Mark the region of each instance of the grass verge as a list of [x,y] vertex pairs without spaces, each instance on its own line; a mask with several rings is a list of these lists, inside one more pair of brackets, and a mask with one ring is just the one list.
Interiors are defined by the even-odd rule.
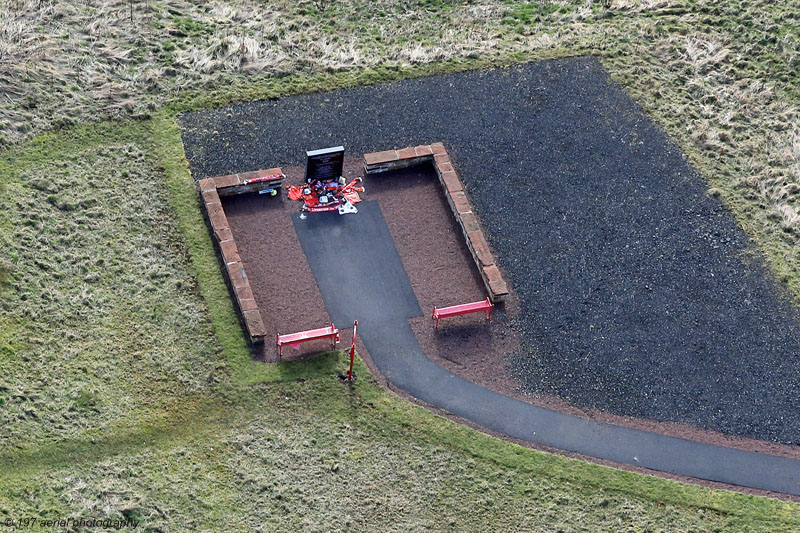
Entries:
[[317,357],[311,364],[319,372],[298,380],[262,384],[239,390],[223,402],[209,402],[194,418],[171,429],[147,432],[135,446],[120,436],[120,446],[100,456],[81,451],[72,456],[42,451],[15,459],[0,460],[0,502],[10,516],[122,518],[135,515],[147,528],[176,530],[205,529],[290,531],[299,529],[408,531],[417,529],[483,531],[489,523],[493,528],[520,531],[546,529],[581,530],[638,529],[661,531],[692,529],[730,531],[793,531],[800,523],[800,509],[792,503],[703,488],[621,471],[526,449],[476,432],[403,401],[378,386],[359,359],[355,370],[360,377],[352,388],[339,380],[338,370],[346,366],[346,353],[335,352]]
[[[116,368],[129,379],[142,371],[148,377],[126,392],[134,409],[106,424],[92,419],[119,400],[113,388],[96,388],[96,411],[79,414],[101,428],[65,425],[70,431],[5,449],[0,455],[0,506],[8,516],[140,518],[147,527],[169,529],[295,530],[299,528],[346,530],[483,530],[487,524],[512,530],[647,528],[651,529],[792,530],[800,523],[796,504],[707,489],[615,470],[521,448],[465,428],[408,403],[379,387],[360,360],[356,369],[360,378],[351,389],[337,375],[347,364],[339,351],[304,362],[263,365],[251,362],[197,204],[174,117],[167,115],[145,122],[103,124],[41,138],[4,155],[9,178],[2,196],[14,232],[26,213],[60,211],[47,194],[35,195],[27,183],[59,167],[64,199],[87,205],[67,209],[65,219],[77,220],[98,208],[97,223],[72,228],[82,239],[97,241],[97,227],[110,231],[105,262],[123,253],[131,279],[110,275],[108,289],[113,297],[133,300],[128,321],[96,322],[105,315],[103,306],[83,318],[88,326],[64,337],[62,327],[81,328],[81,321],[69,322],[68,306],[51,341],[55,354],[31,349],[50,309],[31,306],[31,315],[14,315],[15,306],[3,307],[2,317],[15,325],[19,334],[2,341],[2,360],[18,390],[33,387],[38,381],[13,362],[24,355],[57,365],[69,386],[80,390],[116,378],[72,372],[68,356]],[[70,419],[74,403],[55,401],[24,426],[33,437],[48,429],[51,420]],[[165,323],[179,350],[162,350],[158,341],[165,312],[192,319],[188,329]],[[32,284],[20,282],[21,256],[14,263],[7,290],[16,304]],[[38,242],[51,255],[58,255],[62,232],[41,227]],[[181,282],[161,286],[148,265],[167,264]],[[83,283],[60,283],[58,301],[70,303],[86,289]],[[90,343],[119,343],[119,349],[108,355],[79,341],[98,327]],[[129,184],[99,179],[120,164],[126,167]],[[138,247],[161,259],[128,269],[141,254]],[[193,361],[186,379],[167,361]],[[65,281],[92,275],[79,268],[64,275]],[[136,220],[121,217],[116,205],[128,205]],[[122,199],[145,194],[147,202],[127,204]],[[2,233],[10,243],[24,241],[24,235]],[[134,331],[144,341],[133,345],[125,338]],[[153,313],[168,297],[174,306]],[[137,366],[136,354],[146,359],[147,367]],[[184,306],[201,311],[187,316]],[[25,269],[25,278],[41,275]],[[162,401],[148,403],[150,395]]]
[[197,193],[186,160],[178,124],[172,115],[162,113],[151,121],[152,145],[157,162],[163,170],[169,195],[169,205],[178,222],[197,282],[208,312],[215,336],[220,345],[230,374],[239,379],[254,366],[249,349],[240,329],[236,314],[226,285],[220,274],[220,265],[215,253],[210,236],[202,216]]
[[[406,1],[280,2],[144,3],[128,17],[129,4],[53,3],[18,0],[0,6],[0,83],[6,96],[0,105],[0,140],[5,146],[58,126],[65,128],[4,150],[0,160],[0,517],[138,517],[153,529],[182,530],[412,529],[485,530],[487,525],[507,530],[798,530],[798,506],[639,476],[525,450],[456,425],[397,399],[365,378],[351,392],[334,376],[342,361],[329,357],[306,364],[260,366],[250,362],[194,196],[174,118],[174,112],[239,101],[585,52],[599,55],[610,72],[676,140],[763,249],[782,281],[800,295],[800,260],[798,256],[797,25],[790,2],[680,2],[538,3]],[[72,125],[99,116],[147,116],[169,99],[174,103],[148,120]]]

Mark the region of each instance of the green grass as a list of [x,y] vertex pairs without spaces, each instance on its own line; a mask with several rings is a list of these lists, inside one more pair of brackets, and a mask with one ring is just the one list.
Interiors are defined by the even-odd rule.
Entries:
[[0,362],[0,383],[9,398],[0,414],[1,451],[63,440],[88,431],[98,433],[135,424],[138,417],[157,418],[188,396],[210,392],[209,377],[215,373],[216,341],[207,328],[207,316],[197,294],[194,273],[186,267],[181,234],[174,229],[161,174],[148,159],[151,144],[144,124],[106,124],[56,136],[48,135],[4,157],[4,193],[1,201],[7,224],[0,228],[2,261],[9,267],[0,309],[0,322],[13,326],[14,336],[4,346]]
[[10,516],[120,518],[134,513],[149,527],[173,530],[210,529],[290,531],[299,529],[404,531],[420,529],[484,531],[489,523],[494,530],[605,530],[614,529],[647,530],[792,531],[800,522],[800,510],[793,504],[693,486],[620,471],[525,449],[470,430],[401,400],[377,386],[360,360],[355,368],[360,378],[352,388],[339,380],[338,371],[346,365],[346,357],[335,353],[317,357],[313,364],[319,371],[305,379],[258,385],[222,401],[212,402],[177,426],[151,430],[136,440],[122,438],[119,447],[83,444],[66,457],[48,450],[0,459],[0,503]]
[[347,366],[339,353],[275,366],[251,361],[198,206],[175,118],[177,112],[252,100],[478,68],[500,67],[528,60],[591,53],[672,137],[762,250],[778,279],[796,299],[800,293],[799,224],[796,209],[800,186],[798,21],[790,2],[611,2],[611,9],[582,2],[418,1],[277,2],[208,4],[179,1],[136,5],[134,24],[129,23],[126,3],[110,5],[7,2],[0,9],[0,87],[7,89],[0,108],[0,220],[0,522],[7,517],[137,517],[154,530],[495,530],[790,531],[800,529],[798,505],[704,488],[614,470],[521,448],[447,421],[380,388],[359,361],[356,387],[341,383],[336,374]]
[[200,210],[198,196],[185,157],[179,128],[174,118],[167,114],[162,114],[150,122],[155,161],[163,170],[169,194],[169,204],[173,214],[178,221],[197,281],[211,321],[216,339],[222,348],[222,354],[226,364],[225,373],[234,375],[237,382],[248,370],[252,371],[256,365],[251,358],[249,349],[238,325],[237,318],[228,290],[220,275],[220,266]]
[[[339,352],[307,360],[268,366],[251,361],[201,215],[174,116],[163,112],[149,121],[104,123],[35,139],[5,153],[3,205],[11,228],[3,230],[4,260],[12,266],[0,319],[10,326],[0,338],[4,437],[0,460],[0,516],[139,518],[149,527],[165,529],[370,530],[484,530],[487,524],[506,530],[638,529],[668,531],[678,529],[790,531],[800,526],[800,509],[794,504],[697,487],[610,469],[522,448],[457,425],[380,389],[359,360],[355,387],[342,382],[337,375],[347,367]],[[61,271],[56,284],[48,278]]]

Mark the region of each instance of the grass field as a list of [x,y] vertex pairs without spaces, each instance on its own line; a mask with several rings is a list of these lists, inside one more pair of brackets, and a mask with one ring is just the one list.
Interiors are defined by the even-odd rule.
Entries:
[[[166,102],[182,102],[173,108],[198,107],[283,93],[310,90],[309,79],[327,72],[342,86],[424,73],[430,63],[449,63],[448,70],[575,54],[597,54],[615,78],[662,124],[709,180],[713,193],[723,196],[745,227],[766,248],[777,273],[800,295],[799,265],[793,250],[800,235],[800,215],[797,204],[800,163],[800,132],[798,128],[798,73],[800,69],[800,17],[791,1],[636,0],[519,2],[507,0],[385,0],[215,1],[211,2],[122,0],[73,2],[14,0],[0,4],[0,133],[0,146],[17,142],[39,132],[105,117],[146,117]],[[373,70],[359,77],[354,72]]]
[[135,516],[153,530],[526,530],[795,530],[800,528],[800,509],[795,504],[699,488],[613,470],[519,448],[453,424],[380,389],[360,365],[358,385],[351,391],[335,377],[344,364],[334,354],[303,365],[268,366],[251,363],[198,208],[173,115],[178,111],[229,102],[554,56],[593,53],[684,150],[764,252],[775,272],[795,296],[800,295],[799,226],[800,131],[798,127],[798,14],[790,2],[560,2],[345,1],[341,2],[53,2],[28,0],[2,3],[0,13],[0,267],[0,519]]

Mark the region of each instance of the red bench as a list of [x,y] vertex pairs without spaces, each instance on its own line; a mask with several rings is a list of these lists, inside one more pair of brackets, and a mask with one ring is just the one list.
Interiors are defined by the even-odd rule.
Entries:
[[286,176],[281,172],[273,174],[264,176],[246,179],[241,183],[244,185],[255,183],[274,181],[282,181]]
[[455,316],[477,312],[486,311],[487,315],[486,319],[489,320],[491,316],[491,312],[494,306],[488,297],[483,301],[475,302],[447,307],[441,308],[434,307],[432,316],[436,323],[436,328],[438,328],[438,323],[440,318]]
[[277,334],[277,345],[279,348],[279,359],[282,355],[282,345],[288,345],[295,347],[302,343],[314,340],[328,338],[332,338],[332,347],[335,347],[335,344],[340,342],[339,330],[332,324],[327,327],[283,335]]

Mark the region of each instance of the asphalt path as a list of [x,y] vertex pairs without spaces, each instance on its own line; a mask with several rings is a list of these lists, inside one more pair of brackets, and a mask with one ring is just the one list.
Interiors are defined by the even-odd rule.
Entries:
[[342,327],[356,319],[360,322],[358,332],[376,366],[392,384],[425,402],[491,430],[525,441],[630,465],[746,487],[796,495],[800,495],[800,461],[792,459],[727,448],[589,420],[539,407],[493,391],[461,378],[430,360],[424,353],[407,319],[421,315],[421,311],[377,201],[359,203],[359,214],[339,216],[335,213],[312,214],[301,218],[300,213],[292,215],[295,229],[332,320]]
[[735,436],[800,446],[800,320],[786,290],[764,264],[762,256],[718,199],[707,194],[708,186],[673,143],[593,58],[568,58],[494,70],[470,72],[296,96],[183,115],[183,139],[194,178],[276,166],[303,165],[305,150],[344,144],[349,155],[442,141],[450,154],[508,282],[518,296],[522,311],[513,326],[524,342],[512,362],[514,377],[530,392],[556,396],[571,404],[625,416],[680,423]]
[[421,316],[422,312],[377,201],[365,201],[357,204],[358,213],[353,216],[342,216],[335,212],[308,214],[296,213],[292,215],[292,221],[304,252],[321,292],[329,315],[332,321],[342,327],[348,327],[355,319],[362,320],[374,317],[389,317],[403,320]]

